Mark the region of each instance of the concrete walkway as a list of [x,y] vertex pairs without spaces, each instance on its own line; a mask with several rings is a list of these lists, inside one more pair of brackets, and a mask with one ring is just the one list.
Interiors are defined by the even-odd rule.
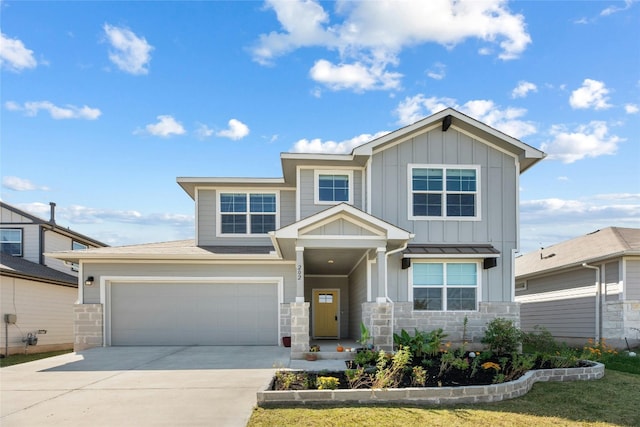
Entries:
[[[276,369],[290,367],[289,349],[280,347],[114,347],[96,348],[0,369],[0,423],[3,427],[26,426],[86,427],[109,426],[245,426],[256,403],[256,392],[266,388]],[[322,369],[321,364],[311,366]]]

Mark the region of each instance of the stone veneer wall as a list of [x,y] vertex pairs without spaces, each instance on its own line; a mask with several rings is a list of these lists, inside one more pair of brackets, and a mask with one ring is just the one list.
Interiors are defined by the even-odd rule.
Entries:
[[290,308],[291,338],[292,336],[291,353],[291,359],[302,359],[305,353],[309,351],[310,342],[309,337],[310,328],[309,325],[309,312],[310,302],[293,302],[289,304]]
[[[513,321],[516,327],[520,328],[520,307],[518,302],[479,302],[479,311],[465,312],[413,311],[413,302],[398,302],[392,304],[387,302],[387,306],[393,306],[393,316],[389,313],[390,307],[382,315],[380,307],[376,312],[374,327],[382,335],[380,344],[387,346],[393,344],[393,339],[384,335],[389,329],[381,327],[384,319],[395,325],[393,333],[399,333],[403,328],[412,335],[416,327],[419,331],[428,332],[440,328],[449,336],[444,339],[460,345],[464,339],[468,344],[467,349],[482,348],[480,341],[485,332],[486,324],[497,317],[509,319]],[[465,316],[467,320],[466,334],[463,338],[464,322]],[[379,338],[376,334],[376,346]]]
[[617,301],[605,302],[602,314],[602,337],[606,340],[608,344],[617,348],[626,348],[625,337],[631,347],[640,344],[640,301],[628,301]]
[[291,337],[291,312],[289,303],[281,303],[280,306],[280,345],[282,342],[282,337],[286,336]]
[[74,351],[81,351],[89,348],[98,347],[103,345],[103,308],[102,304],[74,304],[74,334],[75,338],[74,347]]

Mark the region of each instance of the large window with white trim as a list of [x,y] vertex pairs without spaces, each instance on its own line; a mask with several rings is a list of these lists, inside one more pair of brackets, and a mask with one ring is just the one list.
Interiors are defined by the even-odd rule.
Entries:
[[479,282],[478,271],[479,273],[478,263],[474,262],[414,262],[412,264],[412,284],[413,306],[414,310],[439,311],[460,311],[477,310]]
[[1,252],[7,254],[15,256],[23,256],[23,238],[22,229],[0,229],[0,242]]
[[456,218],[477,218],[479,214],[478,192],[479,186],[479,167],[457,166],[423,165],[409,165],[409,219]]
[[221,192],[219,196],[219,217],[220,223],[219,230],[220,234],[241,235],[265,234],[276,229],[277,225],[277,193],[261,193],[257,192],[245,193],[239,193]]
[[330,170],[316,170],[314,174],[315,182],[315,203],[320,204],[352,203],[353,185],[353,171],[349,170]]

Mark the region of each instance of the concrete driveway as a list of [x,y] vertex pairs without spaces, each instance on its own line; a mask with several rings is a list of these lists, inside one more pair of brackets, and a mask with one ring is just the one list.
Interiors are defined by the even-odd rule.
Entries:
[[91,426],[245,426],[256,403],[256,392],[267,386],[276,369],[289,367],[289,348],[273,347],[196,347],[108,347],[92,349],[0,369],[1,394],[0,399],[0,423],[3,427],[20,426],[54,426],[58,427]]

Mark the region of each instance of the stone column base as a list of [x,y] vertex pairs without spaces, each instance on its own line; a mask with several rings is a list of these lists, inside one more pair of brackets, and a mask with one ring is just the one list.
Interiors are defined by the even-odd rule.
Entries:
[[310,302],[293,302],[289,304],[290,308],[291,336],[291,359],[303,359],[305,353],[309,351],[310,344],[309,335],[310,330],[309,313]]
[[81,351],[90,348],[103,346],[103,308],[102,304],[74,304],[74,351]]

